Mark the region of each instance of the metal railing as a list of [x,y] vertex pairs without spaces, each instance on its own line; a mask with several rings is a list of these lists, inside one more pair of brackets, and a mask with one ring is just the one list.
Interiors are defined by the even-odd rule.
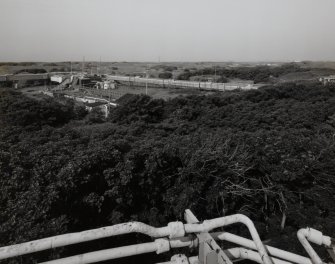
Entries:
[[[200,254],[194,257],[188,258],[183,255],[174,255],[169,263],[231,264],[235,259],[248,259],[261,264],[287,264],[291,263],[302,264],[322,264],[324,263],[312,247],[309,242],[312,242],[326,247],[333,258],[335,257],[334,244],[334,240],[330,236],[325,236],[319,231],[310,228],[298,230],[298,236],[299,240],[307,252],[310,258],[302,256],[276,248],[264,245],[252,221],[246,216],[239,214],[208,220],[199,223],[190,210],[185,210],[185,219],[187,223],[178,222],[170,222],[167,226],[158,228],[154,227],[138,222],[130,222],[86,231],[55,236],[0,248],[0,260],[41,251],[104,238],[133,233],[141,233],[156,239],[152,242],[132,245],[96,251],[59,259],[43,262],[45,264],[86,264],[154,252],[158,254],[169,251],[174,248],[191,247],[198,248]],[[226,232],[207,233],[211,230],[237,223],[245,225],[248,229],[253,240],[251,240]],[[214,240],[226,241],[233,243],[240,247],[222,250]]]

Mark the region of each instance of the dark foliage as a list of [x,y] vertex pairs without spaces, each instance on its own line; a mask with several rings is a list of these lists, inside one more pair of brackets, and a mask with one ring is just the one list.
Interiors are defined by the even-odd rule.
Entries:
[[281,66],[274,67],[268,66],[244,67],[229,68],[215,67],[189,71],[185,71],[176,78],[179,80],[189,80],[191,76],[204,75],[214,75],[222,76],[225,78],[238,78],[244,80],[254,80],[255,83],[264,82],[268,82],[271,76],[276,77],[289,73],[296,72],[302,72],[309,71],[309,69],[304,69],[293,63],[289,63]]
[[[179,97],[166,102],[145,96],[125,96],[119,100],[120,106],[116,108],[107,122],[88,124],[84,115],[76,114],[76,107],[69,103],[62,104],[51,101],[33,101],[13,92],[3,91],[0,98],[0,183],[2,187],[0,194],[0,244],[6,245],[68,232],[72,232],[135,220],[158,226],[164,225],[169,221],[181,220],[185,209],[190,208],[201,220],[236,213],[243,213],[254,219],[263,239],[272,238],[285,243],[275,245],[302,253],[294,234],[300,227],[311,226],[333,237],[335,226],[335,138],[335,86],[324,87],[316,83],[289,83],[278,86],[268,86],[258,90],[201,96]],[[135,243],[144,239],[133,236],[118,239],[100,241],[84,246],[72,247],[15,259],[12,263],[26,263],[48,259],[96,249]],[[151,258],[162,260],[160,256],[144,256],[142,262],[148,263]],[[140,263],[138,259],[112,263]],[[287,218],[285,226],[280,226],[284,214]]]
[[24,73],[39,74],[43,73],[47,73],[48,72],[44,69],[34,68],[30,68],[32,69],[24,69],[16,71],[15,74]]
[[162,79],[171,79],[173,75],[172,74],[171,72],[161,72],[163,73],[159,73],[158,77]]

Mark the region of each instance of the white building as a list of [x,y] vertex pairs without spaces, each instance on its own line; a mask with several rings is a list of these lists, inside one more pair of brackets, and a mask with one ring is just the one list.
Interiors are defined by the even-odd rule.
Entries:
[[329,83],[335,83],[335,75],[332,75],[328,76],[322,77],[318,80],[321,82],[325,85]]
[[61,83],[63,82],[63,76],[55,75],[54,76],[50,76],[52,77],[50,78],[52,82],[56,82],[60,84]]
[[96,84],[96,88],[98,89],[102,89],[106,90],[110,89],[114,89],[116,88],[115,83],[114,81],[105,81],[101,82],[97,82]]
[[90,112],[95,108],[101,109],[99,110],[102,111],[103,114],[105,118],[107,118],[109,114],[109,107],[107,103],[101,102],[96,102],[92,103],[85,103],[85,109]]

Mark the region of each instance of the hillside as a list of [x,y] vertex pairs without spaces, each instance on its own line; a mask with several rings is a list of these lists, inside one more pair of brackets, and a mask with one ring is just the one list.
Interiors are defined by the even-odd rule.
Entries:
[[[93,116],[71,102],[61,104],[53,100],[35,101],[10,90],[0,90],[0,184],[2,188],[0,195],[0,245],[7,245],[48,236],[136,220],[157,226],[182,219],[183,210],[190,208],[200,220],[237,213],[245,214],[254,220],[263,240],[271,238],[270,244],[299,253],[303,252],[294,233],[301,227],[311,226],[333,237],[335,228],[335,86],[325,86],[312,82],[279,84],[250,91],[238,91],[202,96],[179,97],[166,101],[153,99],[146,96],[128,95],[119,100],[120,106],[116,108],[108,120]],[[143,241],[143,236],[126,237],[115,240],[105,240],[67,249],[59,249],[17,259],[15,263],[28,263],[96,249]],[[149,262],[149,258],[163,261],[166,257],[150,255],[135,259],[110,263],[130,263]],[[233,228],[233,232],[247,236],[246,230]]]

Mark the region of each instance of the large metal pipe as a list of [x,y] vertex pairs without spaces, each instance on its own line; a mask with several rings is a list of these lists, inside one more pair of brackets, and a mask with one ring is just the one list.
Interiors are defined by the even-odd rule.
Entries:
[[60,259],[44,262],[40,264],[85,264],[92,263],[125,257],[142,254],[153,252],[157,251],[157,246],[155,242],[146,243],[115,248],[97,251],[78,255]]
[[328,247],[332,246],[331,245],[331,238],[328,236],[324,236],[320,231],[310,228],[303,228],[305,229],[301,229],[297,232],[297,236],[300,242],[305,249],[308,254],[311,258],[313,263],[316,264],[322,264],[323,262],[321,259],[312,247],[308,241],[310,241],[316,244],[320,245],[324,245]]
[[187,258],[186,256],[182,254],[178,254],[173,256],[170,261],[166,262],[156,263],[157,264],[199,264],[199,261],[198,256],[191,257]]
[[155,238],[160,237],[169,236],[171,232],[169,226],[158,228],[153,227],[139,222],[130,222],[107,227],[106,227],[75,233],[66,234],[32,241],[15,245],[3,247],[0,248],[0,259],[4,259],[12,257],[50,249],[89,241],[108,237],[131,233],[141,233]]
[[[299,264],[312,264],[312,262],[309,258],[296,254],[286,251],[273,247],[266,245],[264,245],[267,251],[271,256],[283,259],[288,261],[291,262]],[[226,241],[237,244],[244,247],[255,250],[257,250],[254,241],[226,232],[217,232],[209,234],[215,239],[223,240]]]
[[[238,259],[251,260],[258,263],[263,264],[263,261],[258,253],[258,252],[250,250],[243,248],[234,248],[230,249],[224,250],[224,253],[231,259],[237,260]],[[197,256],[194,256],[187,259],[183,256],[180,258],[170,259],[172,260],[168,262],[158,263],[156,264],[176,264],[185,263],[194,264],[198,264],[200,263]],[[292,264],[289,262],[285,261],[275,258],[271,258],[274,264]],[[180,261],[182,258],[183,262]]]
[[206,220],[201,224],[185,224],[184,227],[186,233],[194,233],[207,232],[213,229],[229,225],[236,223],[241,223],[245,225],[248,229],[250,233],[261,258],[265,264],[273,264],[263,244],[255,227],[253,223],[249,218],[244,215],[240,214],[237,214],[229,216],[208,220]]
[[180,222],[170,222],[167,227],[157,228],[138,222],[132,222],[106,227],[75,233],[56,236],[5,247],[0,248],[0,259],[23,255],[44,250],[93,240],[103,238],[119,235],[137,232],[156,238],[159,237],[169,236],[171,238],[184,236],[185,232],[190,233],[208,232],[210,230],[235,223],[242,223],[247,226],[255,243],[257,249],[266,264],[271,264],[271,261],[268,256],[256,230],[251,220],[245,216],[240,214],[210,220],[208,220],[201,224],[184,224]]
[[157,239],[153,242],[140,244],[121,247],[91,252],[69,257],[40,263],[41,264],[86,264],[126,257],[136,255],[155,252],[159,254],[170,250],[170,248],[175,248],[188,247],[192,246],[193,242],[192,238],[182,237],[183,238],[171,239]]
[[[171,222],[165,227],[157,228],[138,222],[132,222],[75,233],[56,236],[19,244],[0,248],[0,259],[3,259],[49,249],[93,240],[103,238],[135,232],[142,233],[155,238],[170,236],[170,238],[181,237],[186,233],[192,233],[207,232],[212,229],[236,223],[244,223],[248,228],[254,241],[249,240],[229,233],[214,233],[219,239],[229,241],[258,251],[263,259],[265,263],[271,263],[271,260],[267,254],[266,249],[274,256],[300,264],[312,264],[309,259],[295,254],[278,249],[270,247],[265,248],[251,220],[243,215],[233,215],[205,221],[201,224],[184,224],[180,222]],[[330,237],[322,236],[321,232],[309,229],[298,231],[298,236],[303,245],[307,247],[310,252],[314,251],[309,244],[306,237],[315,243],[321,243],[328,246],[332,243]],[[197,241],[187,238],[182,238],[175,240],[170,243],[183,243],[183,246],[190,246]],[[317,256],[313,255],[314,259],[314,263],[319,264],[321,263]],[[305,245],[306,241],[308,245]]]
[[[263,264],[264,263],[262,258],[261,257],[258,253],[258,252],[250,250],[243,248],[234,248],[230,249],[224,250],[228,257],[234,259],[246,259],[254,261],[258,263]],[[290,262],[289,262],[274,258],[271,258],[271,261],[275,264],[290,264]]]
[[[112,259],[153,252],[161,253],[169,250],[166,244],[157,242],[163,240],[156,240],[156,242],[111,249],[91,253],[82,254],[68,258],[51,261],[42,264],[59,264],[63,263],[80,264],[97,262],[99,261]],[[272,247],[264,245],[271,255],[272,261],[276,264],[286,264],[291,262],[301,264],[312,264],[311,260],[305,257]],[[230,242],[252,249],[257,250],[255,243],[251,240],[225,232],[218,232],[216,233],[211,233],[211,235],[214,239],[218,239]],[[253,251],[242,248],[236,248],[223,251],[230,257],[248,259],[253,260],[259,263],[263,263],[258,253]],[[180,238],[176,238],[169,240],[169,244],[170,248],[195,247],[198,245],[198,238],[186,237],[182,237]],[[190,263],[198,263],[193,259],[189,259]],[[278,257],[287,261],[283,261],[272,257]],[[172,261],[164,263],[176,263],[176,261]],[[78,261],[82,258],[81,262]]]

